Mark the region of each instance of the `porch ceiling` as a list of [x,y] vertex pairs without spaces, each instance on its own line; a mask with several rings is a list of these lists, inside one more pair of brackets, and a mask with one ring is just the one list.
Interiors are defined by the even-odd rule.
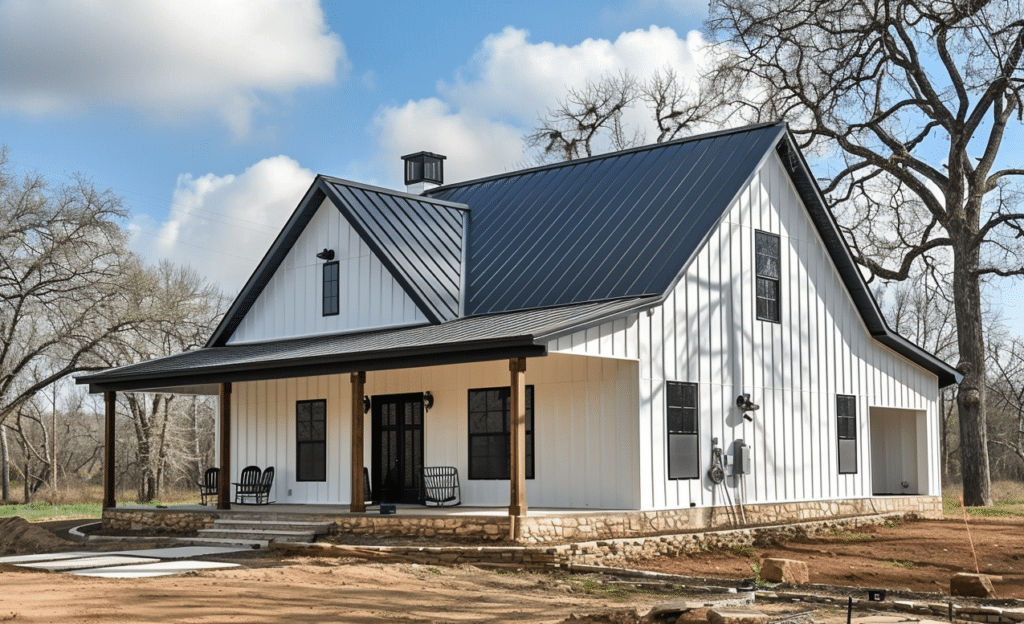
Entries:
[[463,318],[445,323],[367,332],[313,336],[273,341],[206,348],[77,377],[76,383],[89,385],[90,392],[151,390],[189,387],[196,388],[223,383],[438,365],[546,355],[548,340],[656,305],[662,300],[659,296],[643,297]]

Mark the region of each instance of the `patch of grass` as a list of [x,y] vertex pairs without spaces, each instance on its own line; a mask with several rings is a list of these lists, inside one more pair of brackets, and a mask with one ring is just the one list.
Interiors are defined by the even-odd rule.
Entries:
[[[992,484],[992,495],[994,503],[992,507],[966,507],[966,512],[969,516],[978,517],[1024,517],[1024,483],[1012,481],[997,481]],[[959,501],[961,493],[961,486],[953,484],[943,488],[943,511],[945,515],[950,516],[961,517],[963,513]]]
[[35,502],[37,503],[0,505],[0,517],[6,517],[19,516],[29,521],[40,521],[49,519],[100,518],[102,511],[102,504],[89,502],[54,504],[43,502]]
[[911,561],[901,561],[894,559],[890,561],[881,561],[882,565],[893,567],[913,568],[915,565],[915,563]]

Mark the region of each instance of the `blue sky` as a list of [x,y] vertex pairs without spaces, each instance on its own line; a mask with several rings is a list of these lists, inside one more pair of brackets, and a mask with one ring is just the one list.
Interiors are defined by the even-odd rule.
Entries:
[[[496,173],[529,164],[521,137],[569,86],[625,69],[639,76],[670,66],[683,76],[695,76],[706,50],[700,31],[707,4],[701,0],[458,2],[317,2],[312,0],[208,1],[0,0],[0,143],[9,146],[15,166],[57,179],[78,172],[123,197],[132,214],[133,248],[152,262],[162,257],[191,264],[232,294],[242,285],[317,172],[401,189],[400,155],[425,149],[447,155],[446,180],[453,181]],[[1024,299],[1019,288],[996,295],[1020,330]]]

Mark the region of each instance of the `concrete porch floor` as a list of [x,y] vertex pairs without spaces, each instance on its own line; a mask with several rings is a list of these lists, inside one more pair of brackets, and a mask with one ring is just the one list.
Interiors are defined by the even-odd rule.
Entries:
[[[487,507],[457,506],[439,507],[410,504],[396,504],[396,514],[380,515],[379,505],[367,505],[365,513],[349,512],[350,506],[346,504],[284,504],[272,503],[267,505],[241,504],[232,504],[230,510],[220,510],[211,505],[176,505],[165,507],[158,507],[139,505],[120,505],[113,509],[120,511],[144,511],[158,509],[188,512],[224,513],[227,511],[233,515],[246,514],[255,516],[264,515],[287,515],[319,517],[381,517],[385,518],[397,516],[416,517],[508,517],[508,507]],[[540,508],[530,508],[526,517],[540,517],[581,516],[614,513],[628,513],[629,510],[594,509]]]

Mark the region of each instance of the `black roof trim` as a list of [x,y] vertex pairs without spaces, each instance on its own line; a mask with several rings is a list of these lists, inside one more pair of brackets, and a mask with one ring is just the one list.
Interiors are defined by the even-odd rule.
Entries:
[[942,388],[962,381],[962,374],[941,359],[911,342],[891,329],[885,319],[858,266],[852,256],[836,221],[811,173],[808,165],[789,130],[775,148],[808,210],[810,216],[843,282],[871,336],[897,353],[937,375]]

